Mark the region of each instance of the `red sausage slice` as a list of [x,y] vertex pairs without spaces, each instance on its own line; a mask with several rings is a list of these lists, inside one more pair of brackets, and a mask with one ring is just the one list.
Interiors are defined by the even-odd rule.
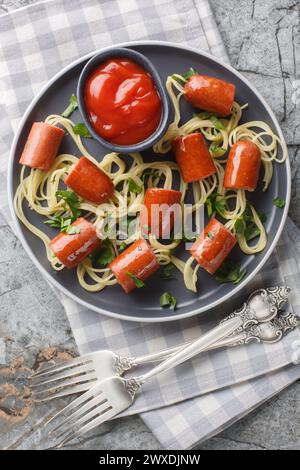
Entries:
[[212,218],[198,239],[195,241],[190,250],[192,255],[200,265],[204,269],[211,274],[214,274],[221,265],[236,243],[236,239],[233,235],[224,225],[214,218]]
[[44,171],[48,171],[52,165],[56,156],[64,134],[63,130],[55,126],[42,122],[35,122],[32,126],[29,134],[19,162],[20,164],[39,169]]
[[193,182],[210,176],[216,172],[216,168],[209,152],[203,135],[199,133],[194,133],[181,137],[177,137],[173,142],[173,148],[175,152],[176,160],[179,166],[182,178],[186,182]]
[[136,241],[129,247],[112,261],[109,266],[115,277],[126,293],[130,293],[136,286],[134,282],[128,274],[128,272],[138,279],[143,281],[153,274],[157,270],[159,269],[159,265],[151,247],[143,238]]
[[71,226],[80,230],[80,233],[69,234],[62,232],[51,241],[49,246],[53,252],[61,262],[63,264],[70,269],[75,267],[89,255],[93,250],[99,246],[100,242],[99,238],[97,236],[95,227],[84,218],[78,218]]
[[228,157],[225,171],[223,184],[224,188],[237,190],[242,189],[250,191],[254,191],[257,186],[259,175],[261,160],[261,155],[259,147],[254,143],[250,141],[237,141],[232,147]]
[[83,156],[79,160],[72,169],[65,180],[65,184],[72,189],[83,198],[95,203],[100,204],[108,200],[114,192],[114,185],[108,176],[92,162]]
[[186,83],[184,87],[184,96],[191,104],[193,106],[200,109],[214,113],[222,117],[224,117],[230,114],[234,99],[235,93],[235,86],[232,84],[222,80],[204,75],[193,75]]
[[146,191],[144,202],[144,206],[140,215],[140,222],[143,233],[154,233],[157,237],[170,238],[170,232],[174,225],[175,216],[179,216],[177,203],[179,205],[181,198],[181,191],[170,190],[159,188],[151,188]]

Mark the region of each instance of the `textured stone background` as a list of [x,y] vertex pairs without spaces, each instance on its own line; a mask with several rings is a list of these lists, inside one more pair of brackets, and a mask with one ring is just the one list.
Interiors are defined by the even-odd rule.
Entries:
[[[0,368],[0,423],[0,448],[23,449],[52,447],[48,437],[44,435],[41,425],[52,408],[48,406],[33,408],[27,386],[30,372],[38,367],[39,363],[54,358],[65,358],[77,353],[70,328],[62,308],[39,273],[29,260],[19,242],[4,221],[0,217],[0,262],[2,266],[0,273]],[[280,121],[288,143],[292,162],[293,184],[293,194],[290,214],[300,228],[300,125],[299,112],[300,90],[300,2],[295,0],[219,0],[210,0],[232,64],[254,83],[270,104]],[[298,382],[245,418],[217,436],[200,445],[199,449],[300,449],[300,383]],[[94,449],[159,449],[159,444],[137,416],[116,421],[100,431],[76,444],[75,448]],[[0,14],[34,2],[37,0],[0,0]],[[33,299],[28,293],[28,282],[36,285],[36,295]]]

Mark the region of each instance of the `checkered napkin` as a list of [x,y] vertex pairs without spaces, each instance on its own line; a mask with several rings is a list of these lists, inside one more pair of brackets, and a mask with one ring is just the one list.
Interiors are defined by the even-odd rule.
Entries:
[[[5,183],[7,158],[14,131],[24,111],[36,92],[58,71],[73,60],[92,50],[124,41],[149,39],[172,41],[189,44],[214,54],[224,60],[228,60],[207,0],[81,0],[55,0],[34,5],[0,17],[0,127],[1,131],[0,148],[0,201],[1,209],[8,219]],[[272,345],[253,344],[205,354],[149,382],[132,407],[125,414],[139,413],[165,449],[185,449],[218,432],[300,377],[300,367],[292,365],[293,343],[299,340],[299,333],[296,329],[280,342]],[[61,299],[68,315],[79,350],[82,354],[102,348],[109,348],[124,354],[137,355],[160,350],[197,337],[215,324],[216,320],[240,305],[248,293],[259,287],[283,284],[293,287],[293,297],[288,308],[300,315],[300,268],[297,262],[300,258],[300,233],[289,219],[284,232],[273,255],[245,292],[219,308],[198,317],[165,324],[145,324],[121,321],[104,317],[94,312],[87,310],[65,296]]]

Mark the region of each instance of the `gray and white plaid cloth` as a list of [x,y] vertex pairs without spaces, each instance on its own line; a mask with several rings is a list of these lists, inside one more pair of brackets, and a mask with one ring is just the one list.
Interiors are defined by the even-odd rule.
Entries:
[[[0,132],[0,200],[1,210],[9,220],[6,196],[6,163],[14,131],[24,111],[36,92],[57,72],[67,64],[90,51],[121,42],[146,39],[170,41],[189,44],[228,61],[227,56],[207,0],[55,0],[41,3],[0,16]],[[295,331],[280,342],[272,345],[257,344],[208,353],[149,382],[127,414],[140,413],[143,419],[166,449],[187,449],[229,425],[300,377],[300,367],[292,364],[293,343],[299,340],[299,332]],[[109,348],[122,353],[136,355],[156,351],[197,337],[216,323],[217,319],[240,305],[248,293],[257,288],[280,284],[289,285],[293,290],[293,296],[289,308],[300,315],[300,268],[297,262],[300,258],[300,232],[289,219],[285,230],[275,251],[264,268],[242,295],[237,296],[221,307],[198,317],[166,324],[146,324],[127,322],[104,317],[82,307],[66,297],[62,298],[80,353],[84,354],[97,349]],[[28,279],[30,289],[34,287]]]

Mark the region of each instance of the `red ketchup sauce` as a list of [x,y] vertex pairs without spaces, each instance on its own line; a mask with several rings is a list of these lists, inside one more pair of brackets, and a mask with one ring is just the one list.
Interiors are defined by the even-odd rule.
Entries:
[[128,59],[117,58],[108,60],[91,74],[86,83],[84,96],[87,113],[92,126],[103,139],[119,145],[130,145],[143,141],[155,131],[159,124],[161,116],[161,101],[152,78],[141,66]]

